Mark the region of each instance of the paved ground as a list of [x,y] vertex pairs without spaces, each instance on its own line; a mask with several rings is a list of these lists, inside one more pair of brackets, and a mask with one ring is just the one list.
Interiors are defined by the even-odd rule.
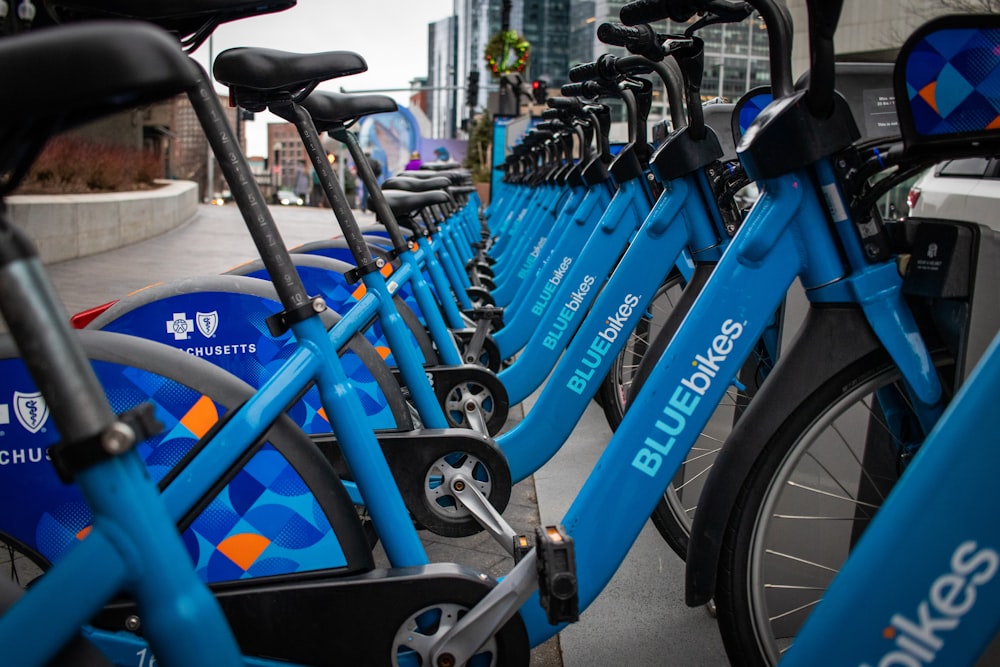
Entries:
[[[617,664],[638,667],[722,665],[726,663],[715,624],[703,609],[689,609],[683,604],[682,564],[660,539],[649,524],[608,586],[580,621],[533,652],[533,667],[604,667]],[[151,283],[202,274],[218,273],[255,256],[254,248],[234,206],[201,206],[193,222],[155,239],[93,257],[51,265],[51,274],[69,313],[103,303]],[[542,521],[559,522],[611,435],[598,406],[592,404],[568,441],[555,458],[531,478],[517,485],[505,516],[515,529],[527,531]],[[497,577],[507,571],[513,563],[501,548],[483,535],[454,541],[429,535],[424,538],[431,560],[467,563]],[[283,208],[275,210],[286,244],[292,245],[336,234],[336,228],[329,210]],[[529,398],[513,416],[515,420],[533,403]]]

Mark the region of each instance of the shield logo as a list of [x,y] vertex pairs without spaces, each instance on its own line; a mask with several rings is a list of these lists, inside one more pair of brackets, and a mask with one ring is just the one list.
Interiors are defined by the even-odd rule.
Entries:
[[213,311],[208,313],[196,312],[196,322],[198,330],[207,338],[213,337],[218,328],[219,319],[217,311]]
[[48,417],[48,407],[40,392],[26,393],[15,391],[14,396],[15,414],[18,421],[29,433],[37,433],[44,425]]

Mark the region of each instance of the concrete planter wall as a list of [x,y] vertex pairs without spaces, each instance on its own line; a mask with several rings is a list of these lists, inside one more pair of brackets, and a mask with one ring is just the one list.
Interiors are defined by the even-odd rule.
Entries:
[[34,241],[44,262],[52,263],[94,254],[148,239],[180,226],[192,218],[197,211],[198,189],[193,181],[164,181],[159,189],[145,191],[76,195],[15,195],[6,199],[13,222]]

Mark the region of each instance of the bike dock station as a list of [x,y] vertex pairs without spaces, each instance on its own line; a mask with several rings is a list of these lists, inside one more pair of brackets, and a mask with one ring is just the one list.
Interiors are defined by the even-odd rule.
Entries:
[[[725,657],[713,620],[703,608],[691,609],[683,604],[683,563],[663,547],[662,540],[650,526],[646,528],[610,585],[580,620],[532,652],[533,667],[602,667],[614,661],[638,667],[655,667],[662,664],[662,655],[671,654],[671,665],[690,666],[725,664]],[[253,252],[235,207],[200,205],[196,217],[188,225],[146,241],[93,256],[53,264],[48,267],[70,313],[147,285],[150,275],[146,268],[155,260],[158,276],[165,280],[193,275],[219,273],[246,259]],[[592,402],[568,442],[552,462],[530,478],[516,485],[504,516],[517,530],[531,532],[535,526],[555,522],[563,515],[611,434],[599,406]],[[431,560],[464,563],[493,576],[500,576],[509,570],[513,560],[486,534],[457,539],[438,537],[425,531],[423,538]],[[279,222],[288,245],[315,240],[317,226],[331,222],[329,209],[285,208],[280,211]],[[653,613],[640,617],[621,614],[619,608],[638,602]],[[531,398],[511,412],[507,427],[512,426],[532,403]],[[211,238],[211,245],[197,240]],[[116,267],[112,277],[109,266]]]

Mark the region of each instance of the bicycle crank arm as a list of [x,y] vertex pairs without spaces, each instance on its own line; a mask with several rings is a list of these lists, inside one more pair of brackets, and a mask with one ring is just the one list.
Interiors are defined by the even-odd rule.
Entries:
[[490,503],[474,483],[461,474],[456,474],[451,480],[450,485],[456,499],[509,554],[515,555],[515,541],[517,534],[501,515]]
[[430,647],[431,665],[463,665],[506,623],[512,618],[538,587],[540,604],[546,609],[549,622],[554,625],[579,620],[578,593],[573,542],[560,525],[536,528],[536,546],[522,557],[511,571],[487,596],[436,642]]

